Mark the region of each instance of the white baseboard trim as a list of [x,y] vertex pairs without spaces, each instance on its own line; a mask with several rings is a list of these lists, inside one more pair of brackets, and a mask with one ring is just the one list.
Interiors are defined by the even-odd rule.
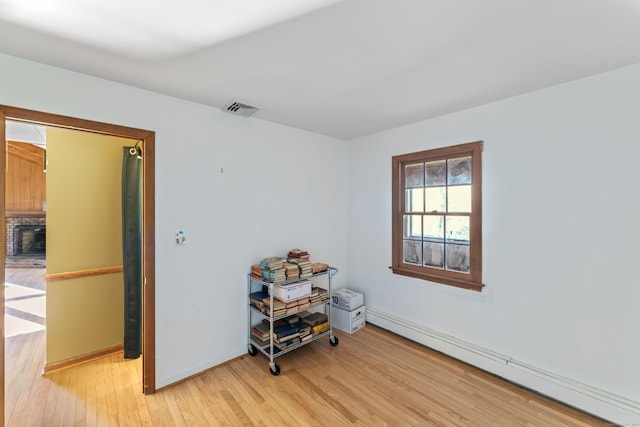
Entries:
[[535,367],[516,360],[508,356],[472,344],[459,339],[404,320],[367,306],[366,321],[467,363],[523,386],[614,423],[622,425],[640,425],[640,403]]

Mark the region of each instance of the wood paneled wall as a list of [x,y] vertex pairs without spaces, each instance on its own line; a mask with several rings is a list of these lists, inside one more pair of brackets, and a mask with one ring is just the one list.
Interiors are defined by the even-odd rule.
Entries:
[[46,199],[46,175],[44,171],[45,154],[45,150],[32,144],[8,141],[7,146],[6,196],[6,210],[19,212],[30,211],[43,211],[43,203]]

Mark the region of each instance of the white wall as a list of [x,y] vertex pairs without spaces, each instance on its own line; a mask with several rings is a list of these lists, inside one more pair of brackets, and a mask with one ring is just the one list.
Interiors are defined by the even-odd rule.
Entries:
[[[246,275],[250,265],[265,256],[283,254],[294,246],[309,250],[314,258],[339,267],[336,283],[365,291],[366,304],[379,315],[430,330],[506,356],[531,367],[597,389],[639,407],[640,397],[640,290],[637,271],[640,207],[636,162],[640,154],[640,65],[363,138],[350,143],[258,120],[235,117],[212,108],[0,54],[0,103],[8,105],[156,131],[156,276],[157,384],[158,388],[246,352]],[[391,155],[484,139],[484,292],[477,293],[390,274],[390,209]],[[172,239],[178,229],[186,230],[188,241],[185,247],[175,247]]]
[[[299,247],[309,251],[313,260],[330,263],[341,270],[334,283],[339,286],[346,281],[346,176],[347,145],[343,141],[251,118],[236,117],[212,108],[0,54],[0,104],[156,131],[156,386],[161,387],[245,353],[247,334],[247,313],[246,276],[252,264],[267,256],[285,255],[288,250]],[[179,229],[187,232],[187,244],[181,248],[174,245],[174,235]]]
[[[623,69],[366,137],[349,143],[348,286],[364,291],[366,305],[383,316],[395,318],[508,357],[541,370],[627,400],[640,409],[640,225],[640,197],[638,173],[640,154],[640,64]],[[478,293],[391,274],[388,268],[391,262],[391,156],[477,140],[484,140],[483,167],[483,261],[485,290]]]

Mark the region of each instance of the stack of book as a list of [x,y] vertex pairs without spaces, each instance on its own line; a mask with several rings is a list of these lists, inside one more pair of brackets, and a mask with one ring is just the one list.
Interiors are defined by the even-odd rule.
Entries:
[[310,254],[306,251],[299,249],[294,249],[288,252],[287,258],[289,263],[294,263],[298,266],[300,278],[307,278],[313,275],[312,265],[310,261]]
[[329,329],[329,325],[328,321],[327,321],[313,327],[312,328],[312,335],[314,336],[323,333]]
[[285,323],[274,327],[272,337],[273,335],[274,346],[281,350],[284,350],[300,342],[300,334],[298,329],[296,326],[289,323]]
[[300,270],[297,264],[287,262],[287,263],[284,264],[285,268],[286,276],[286,280],[295,280],[299,278],[300,276]]
[[328,316],[325,314],[319,312],[306,314],[309,312],[300,315],[302,322],[310,326],[311,330],[311,335],[315,336],[324,332],[329,329]]
[[300,277],[303,278],[308,278],[312,276],[313,274],[312,264],[308,261],[303,261],[305,262],[301,262],[298,266],[300,270]]
[[263,269],[263,280],[268,282],[275,283],[281,283],[286,281],[286,270],[284,267],[276,270]]
[[[287,310],[286,303],[285,303],[275,298],[273,300],[273,317],[280,316],[286,314]],[[271,299],[268,295],[263,298],[264,309],[263,313],[270,314],[270,305]]]
[[287,257],[293,259],[300,259],[309,261],[310,259],[310,254],[306,251],[304,251],[300,249],[293,249],[289,252]]
[[299,310],[298,305],[298,300],[294,300],[285,303],[286,310],[286,314],[289,314],[297,312]]
[[310,299],[310,305],[314,305],[322,302],[328,299],[328,292],[326,289],[317,287],[312,287]]
[[281,257],[274,256],[272,257],[267,257],[260,261],[260,267],[263,269],[275,270],[279,269],[283,267],[286,261],[285,259]]
[[269,334],[269,328],[270,330],[269,324],[259,323],[252,327],[251,331],[251,335],[254,341],[259,347],[263,348],[270,345]]
[[297,300],[298,304],[298,310],[305,310],[309,308],[311,304],[310,303],[310,297],[304,297]]
[[262,270],[260,266],[256,264],[251,266],[251,277],[252,277],[259,280],[263,280],[262,274]]
[[[284,306],[286,310],[286,314],[292,315],[300,311],[308,309],[310,306],[310,297],[303,297],[298,299],[297,299],[286,302],[284,302]],[[279,302],[274,302],[274,307],[281,307],[280,301],[278,298],[273,300]],[[285,319],[287,320],[292,316],[289,316]],[[294,322],[289,321],[290,324]]]
[[269,313],[266,307],[268,304],[266,306],[264,302],[265,300],[269,301],[269,296],[268,292],[264,291],[258,291],[252,292],[249,296],[249,301],[251,305],[263,313]]
[[303,342],[307,341],[307,340],[312,338],[311,327],[310,325],[302,321],[297,322],[293,324],[297,329],[298,327],[300,341]]
[[312,263],[307,260],[296,258],[289,258],[288,263],[296,265],[299,271],[299,278],[310,278],[313,274],[313,270]]
[[299,279],[312,277],[314,273],[328,271],[329,265],[325,263],[316,262],[312,263],[310,260],[310,254],[306,251],[299,249],[291,249],[288,253],[286,258],[276,256],[265,258],[258,264],[251,266],[251,276],[257,279],[272,283],[280,283]]
[[300,318],[297,314],[293,314],[283,319],[284,321],[290,324],[295,324],[299,322],[300,322]]
[[[279,257],[269,257],[260,261],[259,265],[262,271],[262,280],[273,283],[280,283],[286,281],[286,269],[285,267],[286,259]],[[252,269],[252,275],[253,273],[253,267]]]
[[315,262],[316,263],[312,263],[312,272],[315,273],[323,272],[328,270],[329,266],[329,265],[325,263]]

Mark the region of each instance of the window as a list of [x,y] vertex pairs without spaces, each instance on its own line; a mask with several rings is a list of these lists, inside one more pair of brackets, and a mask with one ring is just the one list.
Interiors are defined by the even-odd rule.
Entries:
[[482,226],[481,160],[483,141],[464,144],[392,157],[392,246],[392,269],[394,273],[478,291],[482,290]]

